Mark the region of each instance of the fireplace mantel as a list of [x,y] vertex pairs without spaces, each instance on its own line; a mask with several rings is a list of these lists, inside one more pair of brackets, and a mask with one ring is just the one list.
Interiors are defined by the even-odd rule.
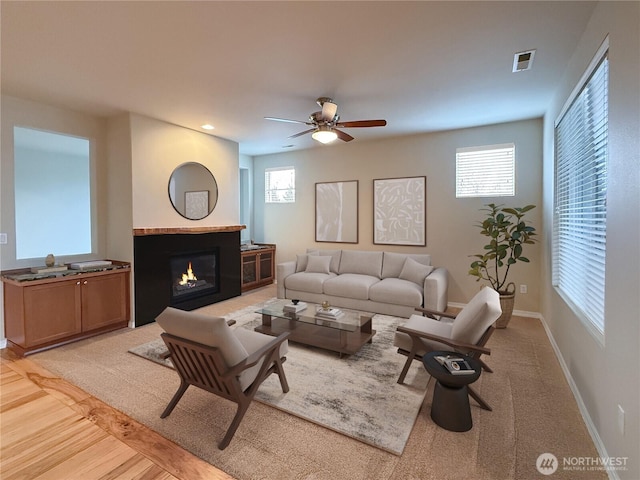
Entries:
[[239,231],[246,229],[246,225],[224,225],[222,226],[213,226],[191,227],[165,227],[159,228],[155,227],[145,228],[137,228],[133,229],[133,236],[155,235],[188,234],[214,233],[225,232],[232,232]]

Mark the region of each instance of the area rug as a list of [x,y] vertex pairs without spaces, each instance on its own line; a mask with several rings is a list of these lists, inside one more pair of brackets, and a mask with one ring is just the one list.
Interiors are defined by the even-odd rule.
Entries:
[[[283,394],[277,376],[273,375],[262,384],[256,396],[259,401],[366,443],[398,455],[402,453],[424,398],[428,377],[423,369],[412,370],[413,377],[402,386],[396,382],[406,358],[398,354],[392,342],[397,325],[407,321],[401,318],[377,314],[373,319],[373,325],[377,332],[371,344],[365,344],[357,354],[340,358],[337,353],[290,342],[286,362],[284,366],[291,392]],[[130,352],[157,363],[171,367],[170,360],[164,359],[162,355],[167,350],[160,338],[129,349]],[[260,314],[254,313],[260,306],[251,306],[229,314],[225,318],[237,320],[234,328],[252,329],[260,324]]]

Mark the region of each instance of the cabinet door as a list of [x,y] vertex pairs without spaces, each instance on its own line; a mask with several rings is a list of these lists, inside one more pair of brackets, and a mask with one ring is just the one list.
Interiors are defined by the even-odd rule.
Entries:
[[24,292],[25,332],[25,347],[30,347],[62,339],[81,332],[81,286],[78,280],[69,281],[26,287]]
[[242,255],[242,285],[247,285],[253,283],[257,280],[257,270],[258,266],[257,264],[258,254],[251,254],[247,255]]
[[126,322],[128,318],[128,283],[126,274],[117,273],[115,274],[92,277],[82,281],[82,331],[84,332],[121,322]]
[[268,252],[266,253],[261,253],[259,256],[259,261],[260,265],[259,272],[259,276],[261,281],[266,280],[270,280],[273,276],[273,252]]

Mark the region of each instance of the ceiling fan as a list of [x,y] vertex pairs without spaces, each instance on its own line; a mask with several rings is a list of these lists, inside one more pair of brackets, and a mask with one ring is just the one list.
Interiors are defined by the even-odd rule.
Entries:
[[315,101],[322,109],[309,115],[308,121],[293,120],[273,117],[264,117],[265,119],[270,120],[292,123],[297,123],[312,126],[312,128],[290,136],[289,138],[295,138],[312,132],[312,138],[322,143],[329,143],[338,138],[347,143],[355,138],[335,127],[346,128],[375,127],[386,125],[386,120],[370,120],[348,121],[341,122],[340,117],[337,113],[337,105],[331,98],[325,97],[320,97]]

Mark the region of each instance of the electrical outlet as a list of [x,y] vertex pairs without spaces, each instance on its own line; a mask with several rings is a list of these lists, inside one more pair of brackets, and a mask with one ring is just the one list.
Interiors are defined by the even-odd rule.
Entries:
[[7,244],[7,234],[5,233],[0,233],[0,244]]
[[620,434],[624,436],[625,424],[625,413],[621,405],[618,405],[618,427]]
[[521,284],[520,287],[520,293],[523,294],[527,294],[528,290],[528,288],[526,284]]

